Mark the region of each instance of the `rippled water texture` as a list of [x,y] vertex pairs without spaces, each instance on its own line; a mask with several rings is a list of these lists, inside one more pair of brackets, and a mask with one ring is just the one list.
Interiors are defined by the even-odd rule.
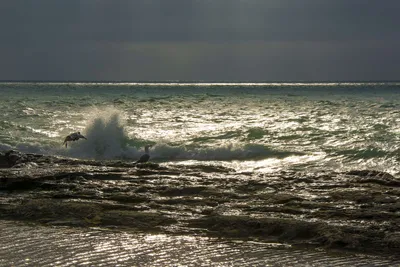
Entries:
[[374,253],[391,253],[396,256],[400,248],[399,211],[400,181],[387,173],[365,170],[346,172],[328,172],[316,174],[285,172],[269,174],[240,173],[222,166],[161,164],[147,163],[138,165],[121,161],[105,161],[77,160],[13,152],[0,156],[0,163],[12,163],[13,159],[19,162],[10,167],[0,168],[0,219],[33,222],[50,226],[104,227],[122,231],[128,229],[141,232],[231,238],[238,240],[256,240],[266,242],[286,242],[292,244]]
[[[315,171],[324,170],[375,169],[395,174],[400,173],[399,154],[400,129],[399,125],[400,83],[298,84],[136,84],[49,83],[1,83],[0,88],[2,96],[0,100],[0,149],[16,148],[22,151],[86,158],[137,158],[142,152],[143,144],[153,143],[152,160],[161,162],[204,161],[212,163],[217,161],[241,171],[272,172],[283,170],[300,170]],[[88,142],[75,142],[69,150],[61,147],[62,140],[68,134],[78,130],[90,136]]]
[[234,242],[209,238],[186,236],[157,235],[111,231],[102,229],[80,229],[64,227],[37,227],[18,225],[0,221],[1,230],[0,235],[0,266],[7,266],[390,266],[399,266],[400,261],[389,258],[359,254],[327,252],[314,249],[293,249],[282,244],[273,244],[254,242]]
[[[400,103],[400,83],[302,84],[170,84],[18,83],[0,83],[0,228],[0,265],[33,266],[115,265],[128,266],[231,266],[339,266],[399,266],[397,257],[400,247],[399,213],[400,185],[400,134],[399,119]],[[62,146],[64,136],[79,130],[88,138]],[[150,150],[151,162],[137,165],[132,163],[141,156],[145,145],[153,145]],[[354,254],[354,251],[378,255],[387,253],[389,257]],[[35,226],[19,225],[16,221],[35,224]]]

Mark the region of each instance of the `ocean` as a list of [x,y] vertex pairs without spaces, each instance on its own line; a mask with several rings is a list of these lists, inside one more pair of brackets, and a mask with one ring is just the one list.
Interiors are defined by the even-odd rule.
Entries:
[[[0,83],[0,150],[16,149],[20,151],[89,159],[116,159],[135,160],[142,154],[144,145],[152,144],[151,159],[156,162],[198,164],[219,164],[239,170],[264,173],[285,170],[316,172],[323,170],[344,171],[354,169],[374,169],[394,174],[400,173],[399,155],[400,141],[400,83],[38,83]],[[65,136],[78,130],[89,139],[73,143],[68,149],[61,145]]]
[[[226,267],[231,259],[235,262],[254,262],[248,267],[283,262],[303,262],[298,266],[338,266],[358,263],[359,253],[386,254],[375,261],[376,265],[399,264],[400,240],[400,163],[400,82],[338,83],[125,83],[1,82],[0,90],[0,223],[12,232],[20,233],[11,246],[0,247],[0,255],[12,255],[12,262],[19,262],[20,250],[33,251],[44,246],[43,242],[60,244],[57,236],[65,236],[64,231],[72,231],[79,237],[76,244],[85,244],[92,233],[103,242],[116,244],[123,249],[128,249],[117,240],[132,233],[142,233],[143,238],[134,235],[128,238],[148,248],[157,250],[165,265],[189,262],[181,257],[178,261],[164,253],[164,245],[176,248],[171,253],[180,255],[180,247],[190,253],[199,244],[194,257],[201,256],[205,265],[223,261]],[[87,263],[88,256],[115,265],[114,246],[93,255],[93,246],[86,248],[84,257],[72,244],[66,255],[63,248],[59,253],[64,266],[69,266],[71,257],[76,259],[75,264]],[[153,267],[158,256],[147,258],[147,252],[132,250],[124,252],[126,266],[142,263]],[[42,233],[27,237],[23,226],[12,226],[9,221],[29,222],[55,228],[30,228],[29,232]],[[87,138],[63,145],[65,136],[78,131]],[[145,145],[150,145],[150,163],[134,164],[144,152]],[[164,240],[154,247],[153,234],[162,235]],[[339,249],[340,260],[330,256],[331,249]],[[222,246],[228,248],[228,252],[209,251]],[[37,262],[55,263],[47,258],[37,258]],[[74,230],[65,230],[59,226],[84,227]],[[271,262],[265,253],[277,256]],[[242,249],[249,251],[247,255],[239,253]],[[290,256],[293,248],[298,256]],[[244,242],[237,249],[236,241]],[[259,243],[268,246],[261,250]]]

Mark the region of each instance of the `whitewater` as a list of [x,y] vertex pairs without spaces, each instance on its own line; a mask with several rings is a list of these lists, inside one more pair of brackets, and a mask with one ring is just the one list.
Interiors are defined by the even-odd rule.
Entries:
[[[133,161],[142,155],[146,144],[153,145],[150,158],[153,162],[169,164],[192,164],[221,165],[240,171],[248,171],[258,173],[270,173],[280,171],[301,171],[315,173],[323,170],[344,171],[355,169],[370,169],[387,172],[393,175],[400,174],[399,155],[400,123],[400,83],[200,83],[91,83],[1,82],[0,87],[0,151],[14,149],[22,152],[85,159],[115,159]],[[89,139],[71,143],[67,149],[61,145],[67,134],[79,131]]]
[[[400,166],[399,162],[400,120],[400,82],[365,83],[107,83],[1,82],[0,87],[0,224],[0,265],[25,266],[117,265],[122,266],[268,266],[399,266],[400,262]],[[64,137],[78,131],[87,137],[63,146]],[[136,164],[146,145],[151,145],[149,162]]]

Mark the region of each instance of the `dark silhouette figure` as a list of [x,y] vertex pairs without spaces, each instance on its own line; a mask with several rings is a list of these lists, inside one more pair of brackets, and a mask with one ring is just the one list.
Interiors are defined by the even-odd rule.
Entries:
[[136,161],[135,164],[140,163],[144,163],[149,161],[150,157],[149,152],[149,147],[150,149],[151,145],[146,145],[145,148],[145,154],[144,154],[139,158],[140,159]]
[[77,132],[73,133],[67,136],[64,140],[63,145],[65,145],[66,148],[67,146],[67,142],[70,141],[76,141],[80,139],[81,138],[86,139],[86,140],[88,139],[79,133],[81,132]]

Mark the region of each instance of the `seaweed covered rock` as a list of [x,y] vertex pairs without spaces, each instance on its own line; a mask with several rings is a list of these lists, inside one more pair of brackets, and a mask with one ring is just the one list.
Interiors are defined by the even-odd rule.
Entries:
[[356,182],[361,183],[373,183],[386,186],[400,186],[400,181],[390,174],[389,173],[372,170],[353,170],[345,173],[349,175],[357,176],[356,181]]
[[391,174],[374,170],[353,170],[346,173],[346,174],[359,176],[362,177],[372,177],[381,178],[394,179],[394,178]]
[[30,154],[21,153],[21,152],[13,150],[9,150],[0,154],[0,168],[7,168],[16,167],[16,168],[25,166],[26,163],[35,163],[38,159],[42,157],[42,155]]
[[9,164],[6,156],[5,153],[1,152],[0,153],[0,168],[8,168],[9,166]]
[[322,245],[329,248],[333,248],[348,249],[362,251],[387,251],[399,251],[400,243],[398,236],[390,237],[390,233],[379,228],[369,227],[365,229],[359,227],[338,225],[322,222],[312,222],[300,220],[267,217],[263,218],[253,218],[242,216],[211,215],[198,219],[192,220],[188,223],[190,227],[204,229],[210,234],[215,236],[237,238],[245,238],[270,241],[289,242],[293,244],[307,244]]
[[5,152],[5,155],[9,164],[11,167],[17,164],[24,162],[28,161],[27,160],[26,154],[23,154],[20,152],[12,150]]

